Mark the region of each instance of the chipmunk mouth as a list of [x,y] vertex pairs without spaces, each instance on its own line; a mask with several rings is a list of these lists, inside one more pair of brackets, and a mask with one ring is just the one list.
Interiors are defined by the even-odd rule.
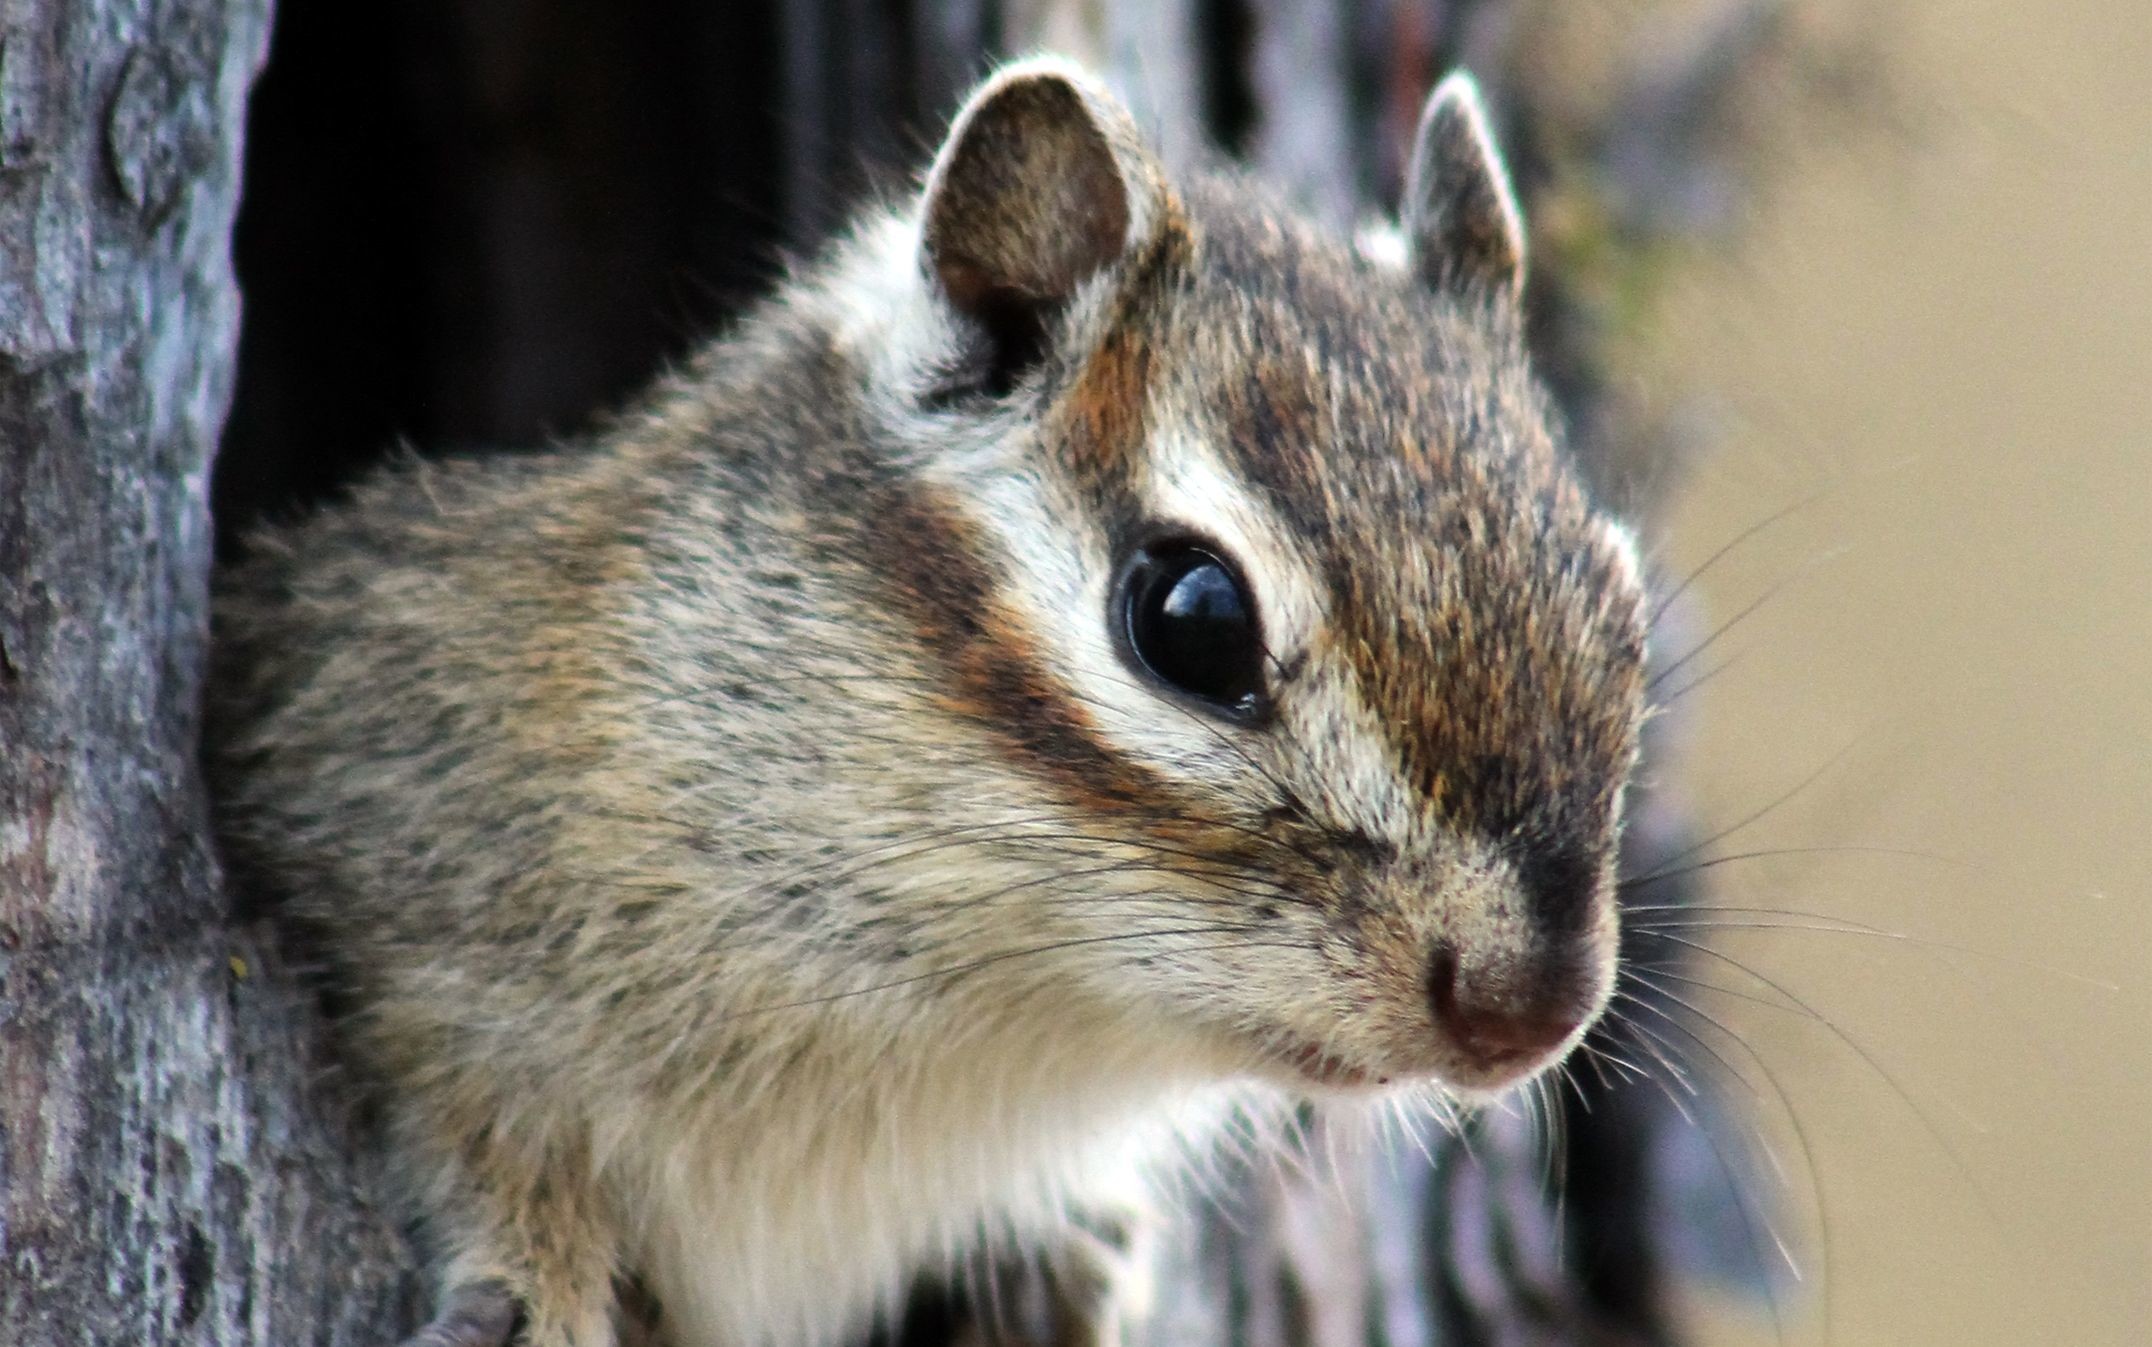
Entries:
[[1411,1084],[1436,1084],[1471,1097],[1492,1097],[1540,1073],[1563,1056],[1558,1052],[1515,1050],[1473,1055],[1447,1064],[1422,1063],[1403,1069],[1381,1070],[1367,1067],[1308,1038],[1267,1042],[1264,1058],[1277,1074],[1288,1076],[1292,1085],[1317,1087],[1328,1092],[1365,1095]]
[[1267,1060],[1284,1069],[1297,1085],[1313,1085],[1326,1090],[1362,1093],[1385,1089],[1394,1083],[1396,1077],[1365,1068],[1325,1048],[1311,1039],[1268,1044]]
[[1310,1043],[1303,1045],[1289,1054],[1285,1059],[1305,1080],[1330,1089],[1362,1090],[1388,1087],[1392,1078],[1365,1070]]

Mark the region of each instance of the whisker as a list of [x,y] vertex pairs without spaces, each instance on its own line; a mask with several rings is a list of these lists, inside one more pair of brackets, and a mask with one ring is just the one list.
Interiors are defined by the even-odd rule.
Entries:
[[1647,679],[1645,689],[1647,693],[1655,691],[1665,680],[1710,648],[1719,640],[1785,590],[1843,554],[1847,548],[1837,548],[1820,555],[1770,586],[1758,597],[1746,605],[1680,656],[1658,670]]
[[[1716,1049],[1709,1041],[1699,1039],[1666,1008],[1647,997],[1626,990],[1616,993],[1633,1005],[1670,1024],[1689,1038],[1696,1040],[1696,1045],[1726,1076],[1742,1086],[1761,1104],[1776,1104],[1781,1111],[1791,1114],[1790,1098],[1754,1052],[1744,1041],[1735,1039],[1764,1073],[1773,1093],[1768,1097],[1748,1075]],[[1751,1129],[1757,1150],[1780,1183],[1789,1184],[1790,1180],[1783,1160],[1762,1133]],[[1664,989],[1639,976],[1638,983],[1657,996],[1672,1001],[1676,999]],[[1640,1022],[1632,1021],[1632,1026],[1644,1034],[1651,1031]]]
[[[1753,1199],[1745,1199],[1741,1176],[1713,1128],[1691,1122],[1711,1150],[1731,1190],[1751,1259],[1765,1275],[1766,1304],[1773,1320],[1775,1335],[1782,1346],[1786,1341],[1787,1326],[1777,1292],[1771,1290],[1758,1222],[1785,1268],[1798,1283],[1807,1280],[1789,1244],[1769,1217],[1755,1210]],[[1819,1278],[1825,1303],[1825,1322],[1829,1320],[1829,1300],[1834,1282],[1831,1271],[1831,1251],[1819,1182],[1804,1131],[1785,1093],[1765,1067],[1766,1075],[1803,1149],[1811,1191],[1817,1205],[1822,1254]],[[1752,1081],[1710,1043],[1664,1009],[1632,994],[1627,994],[1628,1002],[1657,1016],[1670,1030],[1677,1032],[1716,1062],[1723,1071],[1760,1097]],[[1784,1168],[1759,1130],[1753,1134],[1758,1147],[1784,1183]],[[1663,1034],[1632,1019],[1632,1028],[1673,1050]]]
[[1597,1074],[1602,1084],[1611,1089],[1615,1083],[1605,1073],[1610,1066],[1624,1082],[1644,1081],[1650,1078],[1647,1070],[1642,1066],[1610,1050],[1604,1045],[1587,1039],[1580,1047]]
[[1650,973],[1650,980],[1639,973],[1639,978],[1654,991],[1672,1001],[1679,1001],[1678,996],[1660,984],[1669,982],[1702,990],[1806,1020],[1816,1020],[1815,1015],[1799,1006],[1780,1000],[1714,982],[1707,979],[1676,972],[1665,966],[1653,966],[1643,971]]
[[1847,854],[1888,856],[1921,860],[1962,868],[1964,863],[1948,856],[1909,848],[1857,845],[1770,848],[1760,849],[1709,858],[1689,865],[1656,870],[1647,874],[1619,881],[1616,888],[1623,891],[1690,875],[1731,863],[1790,856]]
[[1850,739],[1792,787],[1762,806],[1744,816],[1735,823],[1697,841],[1658,862],[1661,868],[1672,866],[1704,851],[1766,817],[1813,785],[1848,755],[1859,741]]
[[1647,631],[1654,631],[1666,612],[1700,579],[1720,561],[1749,541],[1767,531],[1775,525],[1826,498],[1839,488],[1837,482],[1771,512],[1718,548],[1693,569],[1670,591],[1661,597],[1648,616],[1646,624]]
[[[1022,827],[1044,827],[1084,821],[1073,816],[1035,815],[1011,823],[1002,821],[956,826],[896,840],[861,852],[848,853],[760,881],[757,887],[780,901],[786,891],[812,880],[824,885],[839,885],[859,878],[885,866],[914,861],[966,847],[1018,847],[1044,842],[1098,843],[1103,849],[1118,848],[1169,855],[1210,864],[1219,864],[1218,857],[1146,838],[1117,836],[1103,840],[1086,833],[1019,831]],[[1279,898],[1302,903],[1313,901],[1280,888]]]
[[[1197,710],[1160,696],[1132,677],[1095,671],[1089,676],[1147,695],[1143,711],[1117,705],[1063,682],[1059,691],[1084,707],[1131,719],[1161,708],[1181,717],[1265,781],[1282,805],[1304,807],[1299,792],[1237,736]],[[922,675],[873,671],[849,674],[815,673],[754,679],[755,687],[794,683],[875,682],[938,689],[939,681]],[[706,700],[715,707],[723,705],[724,693],[707,689],[687,689],[643,701],[641,709],[652,709],[683,701]],[[1239,831],[1290,852],[1311,863],[1320,863],[1322,858],[1294,841],[1252,828],[1238,827]],[[1267,648],[1263,655],[1279,670],[1285,665]],[[1298,751],[1292,740],[1278,739],[1267,742]],[[797,661],[802,651],[787,648],[782,657]],[[853,658],[856,652],[828,651],[832,658]],[[916,750],[916,744],[891,742],[893,747]],[[1206,820],[1219,825],[1226,821]]]
[[[1877,1077],[1885,1083],[1948,1158],[1992,1225],[2000,1226],[2000,1218],[1989,1196],[1958,1148],[1949,1141],[1927,1110],[1863,1043],[1786,986],[1741,961],[1702,942],[1667,933],[1658,937],[1723,963],[1763,985],[1816,1020],[1818,1024],[1861,1059]],[[1986,1128],[1977,1119],[1967,1120],[1980,1131]]]
[[[1831,914],[1769,907],[1702,903],[1677,903],[1623,906],[1623,917],[1630,928],[1647,934],[1663,930],[1781,930],[1852,934],[1906,944],[1967,960],[1999,964],[2077,983],[2109,994],[2121,991],[2119,984],[2041,962],[1879,926]],[[1691,914],[1729,913],[1757,918],[1749,921],[1722,921],[1705,916],[1694,920],[1637,922],[1633,918],[1654,913]]]
[[[954,980],[970,972],[1017,959],[1032,957],[1079,947],[1109,944],[1122,941],[1159,939],[1165,937],[1251,931],[1261,928],[1245,924],[1213,924],[1126,932],[1073,938],[985,956],[945,968],[932,970],[863,987],[737,1011],[713,1021],[716,1025],[785,1011],[829,1004],[834,1002],[930,982]],[[1199,947],[1208,949],[1236,947],[1229,944]],[[1273,945],[1291,945],[1303,942],[1268,942]]]
[[1702,1100],[1702,1091],[1693,1078],[1686,1064],[1675,1055],[1669,1055],[1664,1040],[1649,1034],[1648,1029],[1622,1008],[1622,1002],[1635,999],[1617,990],[1605,1013],[1607,1021],[1611,1026],[1642,1037],[1634,1043],[1667,1075],[1663,1079],[1647,1073],[1645,1078],[1659,1085],[1668,1102],[1690,1127],[1702,1128],[1700,1118],[1691,1110],[1690,1102]]
[[1737,651],[1681,686],[1674,691],[1654,698],[1649,706],[1648,714],[1657,715],[1672,709],[1675,705],[1703,686],[1739,664],[1746,658],[1747,651]]
[[[1530,1080],[1531,1094],[1539,1120],[1543,1151],[1540,1176],[1542,1201],[1551,1195],[1553,1202],[1553,1225],[1556,1230],[1565,1229],[1567,1185],[1562,1181],[1569,1163],[1567,1117],[1559,1098],[1550,1088],[1549,1075],[1562,1072],[1566,1067],[1559,1063],[1552,1073],[1543,1074]],[[1556,1241],[1557,1269],[1563,1266],[1562,1254],[1567,1241]]]
[[[1296,798],[1292,788],[1256,757],[1247,746],[1203,713],[1153,694],[1151,702],[1177,712],[1189,723],[1204,731],[1245,765],[1262,777],[1284,799]],[[1126,710],[1068,688],[1063,688],[1082,703],[1127,715]],[[1133,679],[1112,675],[1096,675],[1125,688],[1149,691]]]

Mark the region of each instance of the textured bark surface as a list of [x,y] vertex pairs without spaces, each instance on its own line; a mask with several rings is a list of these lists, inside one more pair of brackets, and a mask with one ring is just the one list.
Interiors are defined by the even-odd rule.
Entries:
[[119,0],[10,0],[0,7],[0,1326],[10,1344],[369,1343],[397,1311],[400,1247],[354,1198],[348,1135],[317,1100],[312,1006],[256,936],[230,919],[206,838],[193,744],[209,544],[206,474],[231,387],[239,305],[228,262],[244,101],[267,38],[267,0],[186,4]]

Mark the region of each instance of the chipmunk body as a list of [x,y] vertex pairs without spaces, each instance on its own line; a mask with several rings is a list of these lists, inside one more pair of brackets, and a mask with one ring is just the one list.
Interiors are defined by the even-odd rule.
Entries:
[[[1416,1082],[1484,1095],[1560,1057],[1604,1004],[1613,975],[1612,853],[1642,705],[1640,588],[1631,546],[1569,474],[1518,343],[1522,235],[1469,82],[1447,82],[1422,122],[1400,266],[1363,259],[1233,180],[1167,181],[1112,98],[1068,66],[1041,60],[1000,73],[961,112],[918,202],[875,217],[591,444],[518,459],[399,467],[307,524],[267,535],[221,589],[210,753],[233,853],[266,875],[325,953],[353,1066],[381,1104],[393,1174],[440,1260],[444,1304],[472,1286],[504,1290],[535,1347],[611,1347],[622,1328],[621,1282],[647,1284],[676,1347],[828,1343],[861,1329],[917,1270],[951,1267],[984,1242],[1052,1243],[1075,1212],[1142,1198],[1149,1176],[1251,1093],[1367,1093]],[[444,1317],[434,1341],[482,1340]]]

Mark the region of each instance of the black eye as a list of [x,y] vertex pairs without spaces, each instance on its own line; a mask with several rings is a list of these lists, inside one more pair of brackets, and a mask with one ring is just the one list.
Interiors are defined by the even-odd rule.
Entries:
[[1128,564],[1119,597],[1128,647],[1147,670],[1171,686],[1240,718],[1257,718],[1263,710],[1263,648],[1254,605],[1235,572],[1216,553],[1185,541],[1140,549]]

